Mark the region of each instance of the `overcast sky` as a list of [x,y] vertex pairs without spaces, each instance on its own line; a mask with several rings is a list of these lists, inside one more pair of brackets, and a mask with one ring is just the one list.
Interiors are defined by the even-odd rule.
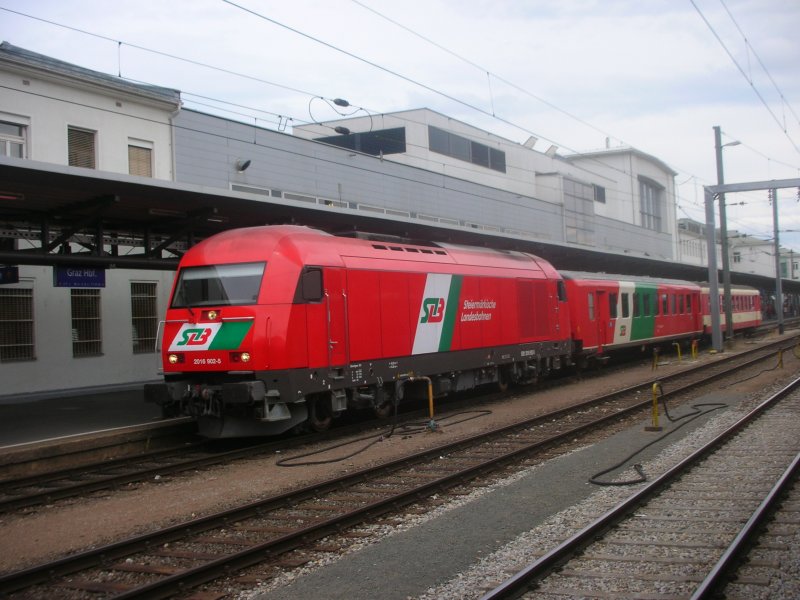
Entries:
[[[171,0],[0,0],[0,38],[12,44],[106,73],[181,90],[186,107],[217,112],[220,107],[236,112],[227,114],[270,128],[338,117],[328,105],[313,97],[342,98],[374,114],[426,107],[521,143],[533,134],[541,139],[535,149],[543,151],[555,143],[563,154],[628,145],[655,156],[678,172],[678,215],[704,220],[702,186],[716,183],[713,125],[722,127],[723,143],[742,142],[724,149],[725,181],[731,183],[800,177],[800,0],[783,0],[297,0]],[[765,238],[772,237],[772,211],[765,192],[729,195],[729,227]],[[800,230],[800,197],[797,189],[779,190],[780,230]],[[800,250],[800,233],[783,232],[782,245]]]

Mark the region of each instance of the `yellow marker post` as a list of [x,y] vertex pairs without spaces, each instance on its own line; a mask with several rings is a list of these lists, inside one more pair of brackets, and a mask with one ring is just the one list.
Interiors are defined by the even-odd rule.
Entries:
[[411,373],[400,376],[401,386],[408,382],[421,381],[425,381],[427,384],[429,411],[429,418],[428,429],[431,431],[440,431],[439,425],[435,422],[434,415],[434,399],[432,381],[430,377],[424,376],[415,376]]
[[663,390],[660,382],[655,382],[652,387],[652,425],[645,427],[645,431],[662,431],[663,429],[658,423],[658,395],[659,391],[663,396]]
[[694,339],[691,344],[691,351],[692,359],[695,360],[698,358],[698,340]]
[[681,362],[682,362],[681,350],[680,344],[677,342],[673,342],[673,346],[676,348],[678,356],[678,361]]
[[657,370],[658,366],[659,354],[659,350],[656,346],[653,349],[653,361],[651,370]]

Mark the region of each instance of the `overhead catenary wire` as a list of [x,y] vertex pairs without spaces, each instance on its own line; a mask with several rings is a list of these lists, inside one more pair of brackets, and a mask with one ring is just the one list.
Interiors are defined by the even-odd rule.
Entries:
[[[264,84],[309,96],[316,96],[325,97],[320,94],[303,90],[290,86],[256,77],[249,74],[187,58],[171,53],[124,41],[83,29],[67,25],[50,20],[0,6],[1,10],[20,16],[79,33],[115,43],[119,48],[126,46],[172,59],[203,67]],[[571,113],[494,73],[495,78],[554,109],[583,124],[607,136],[619,140],[620,138],[604,131]],[[488,111],[482,110],[481,112],[486,115],[495,118],[511,126],[526,132],[572,152],[580,154],[564,143],[541,136],[525,128],[510,121],[496,117]],[[428,42],[454,55],[478,68],[484,68],[462,57],[431,40],[420,36]],[[289,28],[289,30],[319,43],[328,44],[293,28]],[[418,85],[425,85],[411,79],[385,69],[383,70]],[[477,107],[473,107],[471,104],[448,95],[447,97],[468,107],[481,110]],[[351,53],[346,53],[354,58],[374,65],[378,68],[383,68],[381,66],[361,58]],[[241,7],[227,0],[222,1],[264,18],[262,15]],[[384,16],[361,3],[357,4],[385,18]],[[299,122],[304,121],[296,117],[286,117]],[[268,20],[282,27],[287,27],[274,20]],[[441,93],[431,88],[429,88],[436,93]],[[680,170],[689,173],[685,168]],[[373,109],[373,113],[380,112]],[[405,27],[398,23],[397,26]]]
[[[7,9],[0,7],[0,9],[25,17],[34,19],[52,25],[69,29],[86,35],[90,35],[105,40],[115,42],[119,48],[123,45],[128,45],[133,48],[157,54],[172,59],[185,61],[190,64],[194,64],[198,66],[214,69],[220,72],[224,72],[233,76],[242,77],[272,86],[274,86],[305,95],[311,95],[311,93],[294,87],[280,84],[276,82],[267,80],[233,70],[213,65],[209,65],[200,61],[189,59],[170,53],[152,49],[141,45],[124,42],[102,35],[90,32],[83,29],[63,25],[50,20],[32,16],[20,12]],[[281,115],[277,115],[277,119],[278,127],[285,127],[287,121],[298,122],[304,122],[296,117],[290,117]],[[500,121],[539,137],[536,133],[528,130],[508,120],[503,119],[499,119]],[[444,95],[450,99],[468,107],[479,110],[479,107],[475,107],[471,104],[449,95]],[[386,72],[400,77],[417,85],[425,85],[384,68]],[[383,68],[375,63],[361,58],[351,53],[347,54],[368,64],[372,64],[378,68]],[[550,103],[553,108],[571,117],[581,121],[579,118]],[[573,165],[574,168],[581,169],[590,174],[597,175],[596,173],[582,165]],[[576,152],[564,144],[542,137],[542,138],[573,152]],[[320,43],[324,43],[293,28],[290,30]],[[495,117],[494,110],[490,111],[481,110],[484,115]],[[502,80],[506,83],[513,86],[518,87],[510,81],[506,81],[499,76],[495,76],[498,80]],[[582,120],[585,125],[592,127],[598,131],[603,131]],[[536,97],[526,90],[519,88],[519,91]],[[676,201],[682,198],[675,189]],[[616,169],[628,176],[631,174],[621,169]],[[233,6],[239,6],[231,2],[224,0],[223,1]],[[634,201],[634,196],[631,192],[630,197],[630,202]],[[237,115],[243,118],[247,118],[247,115],[239,114]],[[441,93],[432,88],[428,88],[435,93]],[[604,162],[604,167],[609,167]],[[538,99],[546,103],[544,99]],[[489,70],[485,72],[491,73]],[[617,138],[616,136],[608,136]]]

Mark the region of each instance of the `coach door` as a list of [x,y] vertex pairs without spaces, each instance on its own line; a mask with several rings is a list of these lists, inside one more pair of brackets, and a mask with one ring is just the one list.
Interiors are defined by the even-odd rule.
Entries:
[[601,290],[596,290],[596,305],[595,318],[597,330],[597,353],[602,355],[604,346],[609,343],[608,339],[610,320],[610,314],[608,292]]
[[326,331],[328,359],[328,367],[333,368],[340,367],[346,364],[348,351],[347,344],[347,300],[344,270],[336,268],[324,270],[324,299],[326,310]]

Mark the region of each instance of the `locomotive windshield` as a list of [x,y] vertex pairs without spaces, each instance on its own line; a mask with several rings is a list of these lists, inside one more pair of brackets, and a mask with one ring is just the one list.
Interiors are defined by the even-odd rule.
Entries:
[[257,301],[262,278],[266,263],[227,264],[184,268],[180,270],[179,278],[171,304],[172,308],[189,308],[207,306],[218,306],[252,304]]

